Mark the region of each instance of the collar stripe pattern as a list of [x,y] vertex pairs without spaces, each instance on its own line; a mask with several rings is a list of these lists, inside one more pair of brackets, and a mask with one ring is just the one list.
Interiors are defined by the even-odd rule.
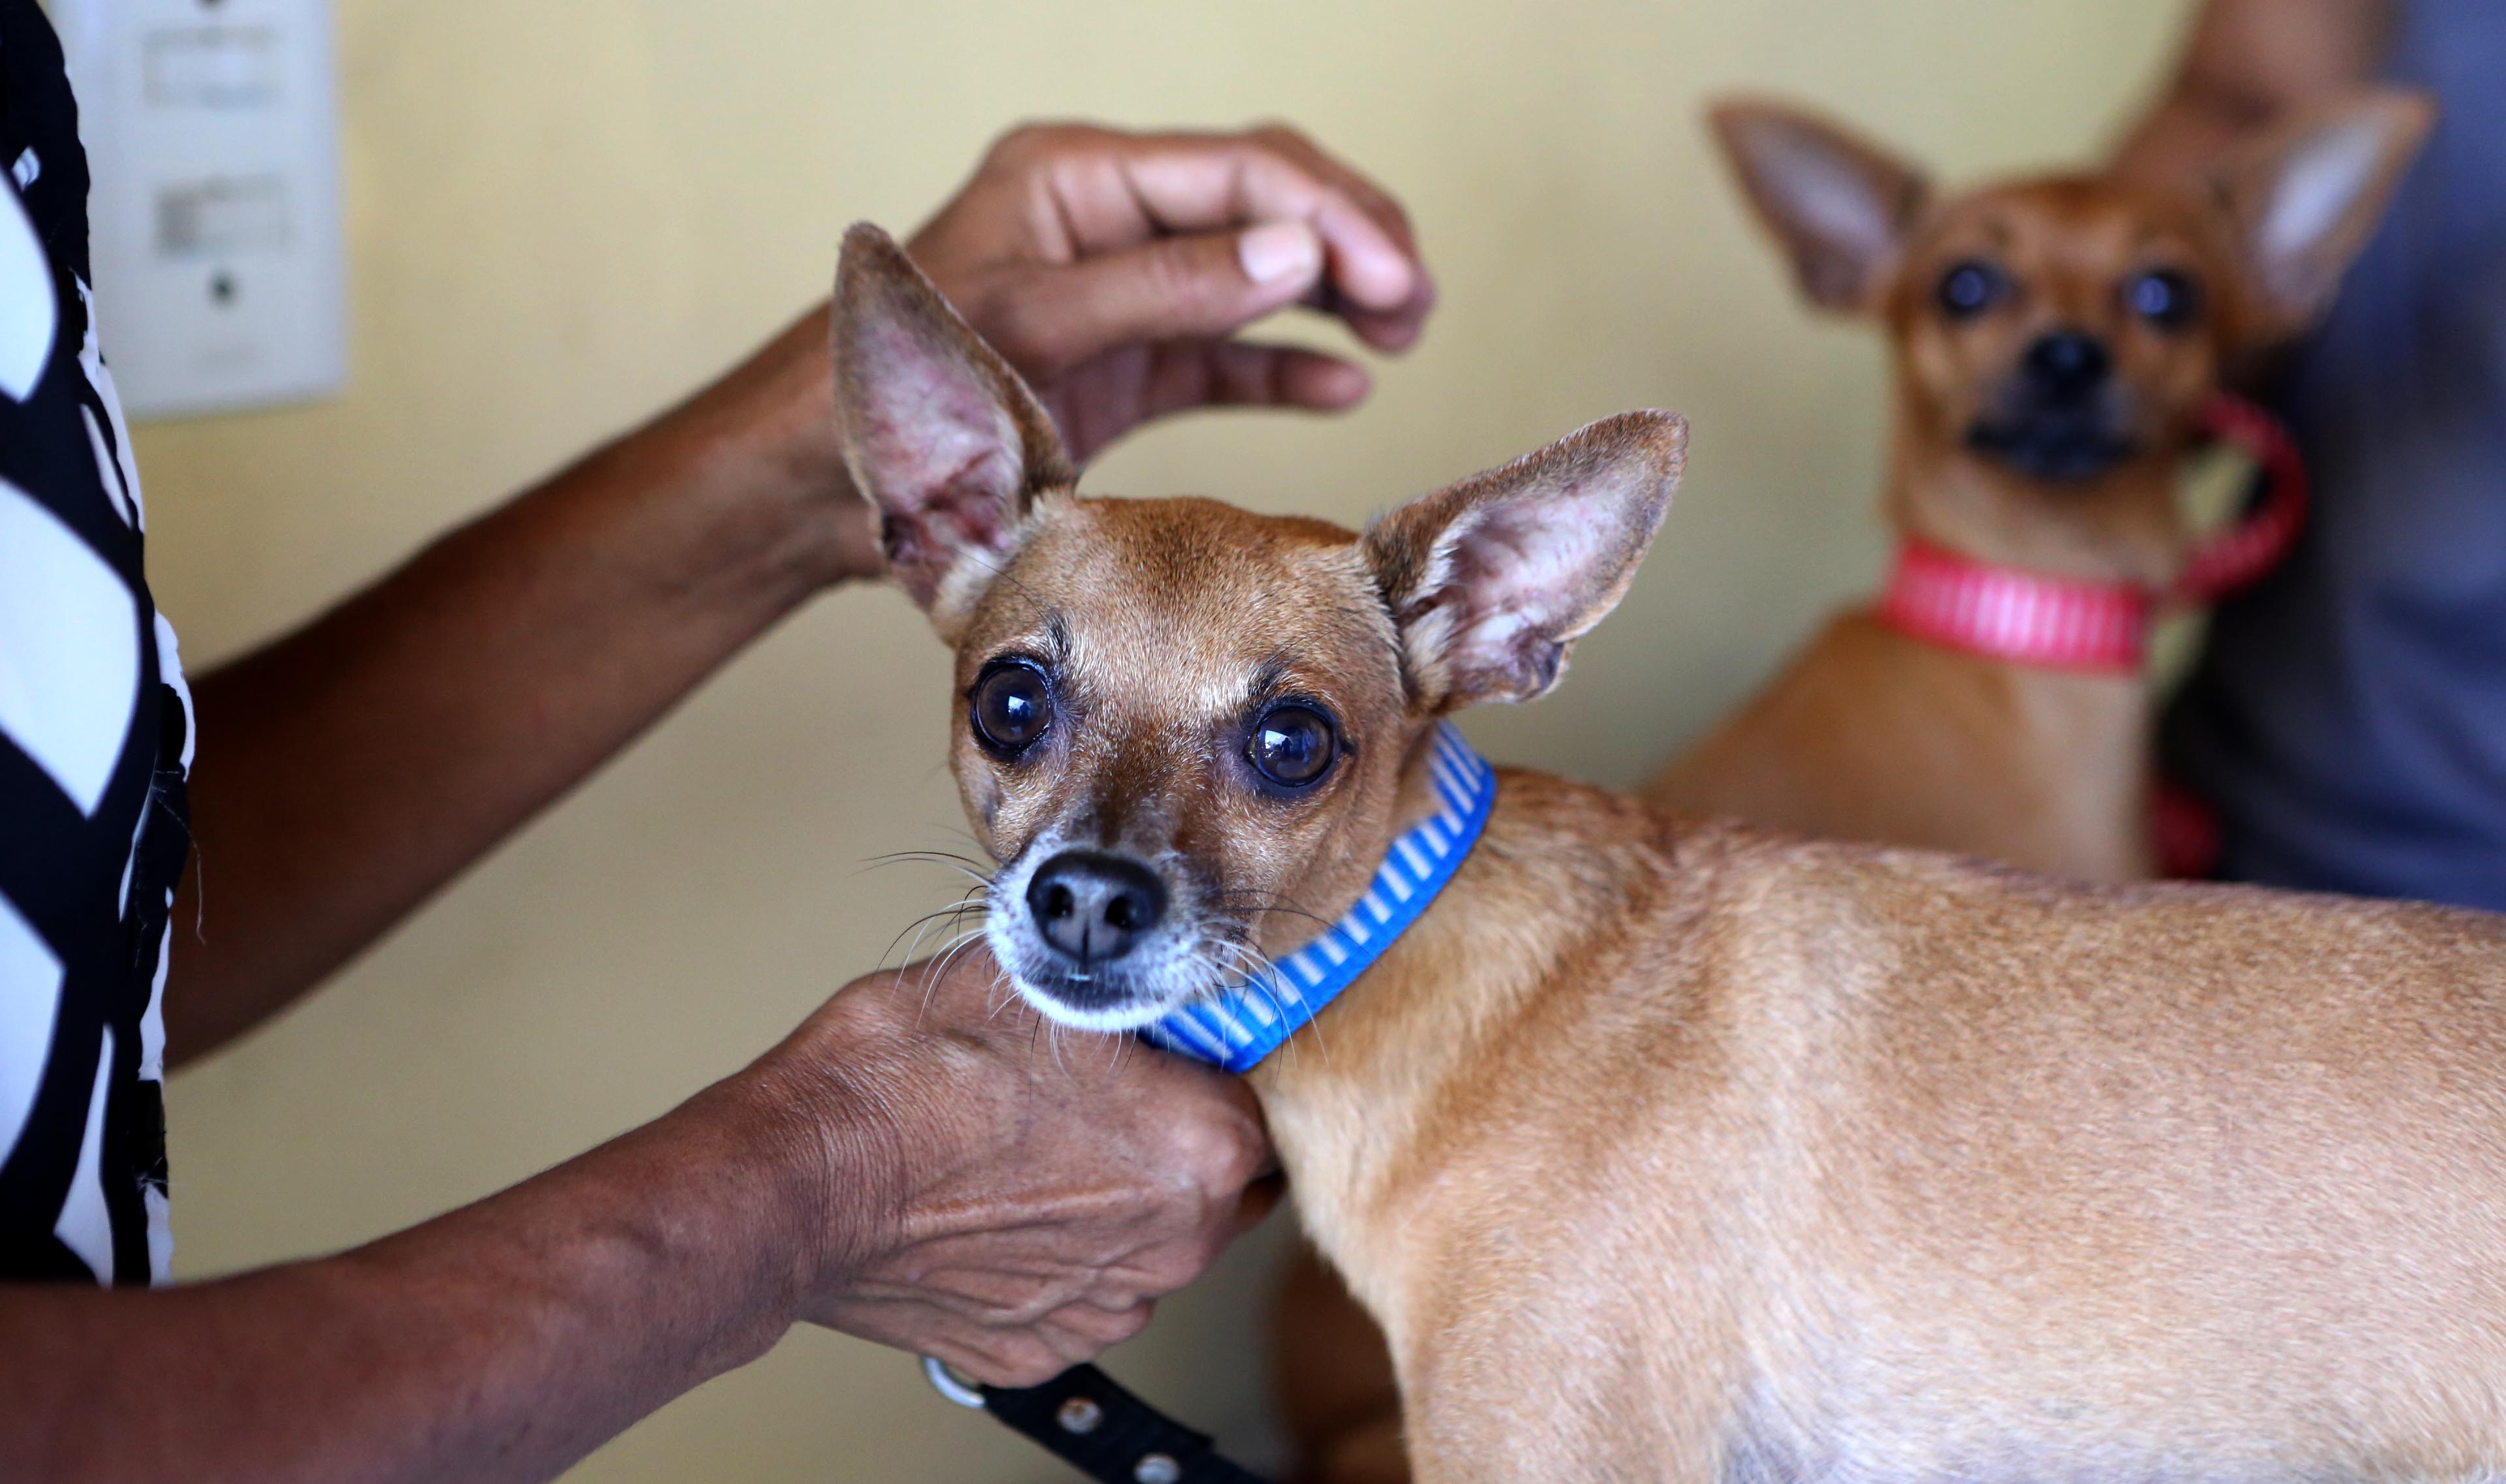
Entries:
[[1244,1073],[1286,1041],[1363,973],[1425,910],[1460,866],[1484,830],[1496,795],[1496,776],[1449,722],[1437,723],[1428,762],[1442,809],[1395,840],[1365,893],[1335,924],[1305,946],[1277,960],[1274,973],[1231,984],[1210,996],[1180,1007],[1142,1032],[1153,1044],[1235,1073]]
[[1884,622],[1917,638],[1987,657],[2044,667],[2117,672],[2135,672],[2142,665],[2153,603],[2148,594],[2133,586],[2069,580],[1987,563],[1917,540],[1903,545],[1877,612]]

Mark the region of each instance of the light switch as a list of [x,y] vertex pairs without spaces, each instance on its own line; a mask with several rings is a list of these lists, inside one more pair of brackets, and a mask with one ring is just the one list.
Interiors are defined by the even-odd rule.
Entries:
[[238,410],[335,395],[344,380],[344,290],[329,0],[49,0],[70,65],[92,179],[90,206],[96,311],[102,346],[129,416],[146,417]]

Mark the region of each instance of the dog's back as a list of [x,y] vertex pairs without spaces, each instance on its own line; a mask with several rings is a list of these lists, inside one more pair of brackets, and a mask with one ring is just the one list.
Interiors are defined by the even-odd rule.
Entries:
[[[1330,1027],[1335,1072],[1283,1067],[1265,1099],[1293,1166],[1347,1192],[1351,1214],[1307,1209],[1403,1352],[1416,1455],[1491,1459],[1488,1476],[1978,1477],[2459,1475],[2506,1466],[2506,920],[2456,911],[2204,887],[2069,887],[1994,866],[1923,852],[1797,841],[1732,825],[1671,825],[1553,780],[1513,777],[1486,847],[1389,978]],[[1465,1049],[1421,1102],[1435,1116],[1359,1159],[1300,1118],[1308,1086],[1367,1076],[1378,1024],[1415,1037],[1421,1021]],[[1540,964],[1466,1019],[1450,1009],[1451,964]],[[1520,904],[1599,900],[1621,907],[1527,935]]]

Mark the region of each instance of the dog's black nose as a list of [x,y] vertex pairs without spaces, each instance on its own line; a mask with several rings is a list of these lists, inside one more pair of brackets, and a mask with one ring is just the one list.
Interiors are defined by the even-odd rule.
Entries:
[[2023,369],[2031,386],[2049,401],[2067,401],[2079,399],[2102,386],[2111,370],[2111,357],[2104,344],[2089,335],[2067,330],[2045,334],[2031,344],[2023,358]]
[[1166,891],[1157,876],[1135,861],[1098,851],[1073,851],[1056,854],[1039,866],[1028,887],[1025,899],[1039,930],[1049,945],[1083,968],[1123,957],[1159,923],[1166,902]]

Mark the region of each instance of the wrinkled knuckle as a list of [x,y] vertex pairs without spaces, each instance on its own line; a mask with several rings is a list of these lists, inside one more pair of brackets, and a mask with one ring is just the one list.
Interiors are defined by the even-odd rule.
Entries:
[[1005,1336],[989,1348],[987,1359],[993,1385],[1009,1387],[1029,1387],[1043,1384],[1068,1367],[1071,1357],[1058,1347],[1033,1332]]
[[1232,1124],[1230,1146],[1231,1161],[1225,1173],[1224,1187],[1231,1197],[1240,1193],[1243,1188],[1262,1176],[1271,1168],[1271,1150],[1266,1135],[1259,1125],[1248,1118]]
[[1169,1134],[1169,1168],[1186,1173],[1199,1193],[1207,1198],[1233,1199],[1259,1172],[1265,1149],[1248,1121],[1238,1115],[1178,1121]]
[[1049,147],[1051,137],[1058,126],[1029,121],[1015,125],[995,137],[985,155],[986,162],[997,164],[1016,164],[1023,163]]
[[1190,1241],[1174,1243],[1143,1257],[1138,1265],[1137,1278],[1144,1290],[1154,1297],[1185,1288],[1212,1266],[1223,1249],[1223,1237],[1209,1232]]
[[1151,1301],[1144,1300],[1127,1309],[1113,1312],[1099,1311],[1104,1314],[1102,1332],[1105,1344],[1117,1344],[1134,1337],[1145,1329],[1153,1317],[1155,1306]]
[[1210,271],[1210,260],[1202,255],[1199,243],[1186,237],[1164,240],[1148,257],[1146,271],[1150,277],[1149,290],[1162,302],[1187,313],[1213,307],[1223,299],[1229,283],[1227,275]]
[[1197,1193],[1214,1189],[1223,1184],[1237,1164],[1235,1136],[1219,1119],[1207,1118],[1178,1119],[1165,1130],[1163,1167],[1184,1178]]
[[1312,149],[1311,141],[1301,129],[1284,120],[1274,118],[1256,121],[1247,130],[1248,136],[1259,142],[1276,149],[1293,151]]
[[1075,1305],[1056,1317],[1056,1325],[1095,1349],[1119,1344],[1138,1334],[1148,1323],[1150,1306],[1147,1301],[1134,1299],[1127,1304],[1109,1307],[1098,1304]]
[[988,1321],[1007,1327],[1023,1328],[1041,1323],[1081,1296],[1082,1285],[1074,1283],[1043,1284],[1018,1301],[1000,1306],[987,1315]]
[[992,146],[989,158],[1004,164],[1026,165],[1082,148],[1095,142],[1102,131],[1089,126],[1066,120],[1029,120],[1021,123],[1001,135]]
[[1059,1305],[1046,1297],[1038,1296],[1023,1301],[996,1306],[984,1311],[983,1317],[986,1322],[1009,1328],[1022,1328],[1044,1321]]

